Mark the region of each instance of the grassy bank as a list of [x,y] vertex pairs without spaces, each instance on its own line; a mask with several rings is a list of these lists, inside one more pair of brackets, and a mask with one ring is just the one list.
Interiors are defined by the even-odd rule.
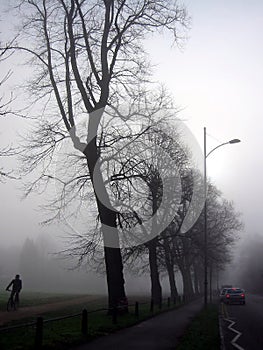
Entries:
[[[50,303],[52,303],[74,299],[79,297],[86,296],[84,295],[76,294],[50,293],[36,292],[22,291],[20,297],[20,306],[22,307],[33,306],[42,305]],[[0,292],[0,310],[5,312],[6,308],[6,304],[10,294],[10,292],[4,291],[5,292]]]
[[[159,313],[169,309],[166,302],[163,306],[162,310],[156,307],[153,313],[150,312],[150,302],[146,304],[139,304],[139,315],[135,316],[135,309],[134,305],[129,306],[129,313],[118,317],[117,324],[113,324],[112,320],[112,316],[108,316],[106,310],[88,314],[88,333],[86,337],[81,334],[81,316],[77,316],[72,318],[50,322],[44,324],[43,339],[43,349],[65,349],[71,346],[85,342],[106,334],[111,333],[119,329],[130,326]],[[33,349],[35,336],[35,327],[30,326],[8,332],[1,333],[0,348],[8,350],[29,349],[27,350]],[[66,308],[63,310],[44,314],[44,320],[66,314],[73,314],[82,310],[82,306],[78,305]],[[86,305],[88,312],[102,307],[101,301],[99,304]],[[174,308],[175,306],[171,304],[170,309]],[[131,299],[129,303],[134,304]]]
[[218,305],[208,305],[207,309],[203,309],[197,317],[192,321],[181,340],[179,346],[175,348],[178,350],[220,350],[220,340],[218,322]]

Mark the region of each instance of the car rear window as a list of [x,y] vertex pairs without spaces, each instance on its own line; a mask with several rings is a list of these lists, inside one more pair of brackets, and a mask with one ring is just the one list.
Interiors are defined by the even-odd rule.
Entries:
[[243,293],[243,290],[242,289],[238,289],[238,288],[235,289],[231,288],[233,289],[228,289],[227,292],[229,294],[239,294]]

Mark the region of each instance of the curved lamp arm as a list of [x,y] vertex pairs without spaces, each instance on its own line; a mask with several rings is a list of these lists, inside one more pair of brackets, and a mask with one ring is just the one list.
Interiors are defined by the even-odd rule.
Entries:
[[214,151],[220,147],[225,145],[228,144],[232,144],[242,142],[238,139],[234,139],[232,140],[231,140],[227,142],[225,142],[217,146],[210,151],[206,156],[206,158]]

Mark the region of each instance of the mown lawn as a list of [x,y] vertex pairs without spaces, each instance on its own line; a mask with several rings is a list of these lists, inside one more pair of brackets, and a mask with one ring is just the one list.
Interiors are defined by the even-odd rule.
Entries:
[[[20,305],[21,307],[32,306],[41,305],[56,302],[74,299],[74,298],[81,297],[85,296],[86,295],[73,294],[51,293],[36,292],[32,292],[22,291],[21,294],[20,301]],[[6,304],[10,294],[10,292],[5,291],[1,291],[3,292],[0,292],[0,309],[1,311],[6,310]]]
[[[96,337],[101,336],[132,325],[161,312],[168,310],[167,302],[164,304],[162,310],[156,307],[153,313],[150,312],[150,306],[149,299],[146,304],[146,298],[134,297],[129,299],[130,301],[129,313],[124,315],[118,316],[117,324],[113,324],[112,320],[112,316],[107,315],[107,311],[94,312],[88,313],[88,333],[85,337],[81,333],[81,316],[78,316],[63,320],[57,320],[52,322],[44,323],[43,342],[43,349],[65,349],[71,346],[83,343]],[[4,350],[33,349],[34,347],[35,331],[35,326],[30,326],[8,332],[1,333],[0,348]],[[59,311],[46,313],[44,316],[44,320],[64,315],[79,313],[82,311],[82,306],[78,305],[75,305]],[[86,305],[88,312],[102,307],[102,300],[98,304],[94,303]],[[144,302],[145,304],[139,304],[139,316],[136,318],[135,311],[134,302],[136,299]],[[171,304],[170,308],[176,307],[180,306]],[[106,304],[104,301],[104,307]]]
[[218,305],[212,304],[213,305],[208,305],[207,309],[203,309],[197,317],[192,321],[181,340],[179,346],[176,347],[176,350],[220,350],[220,341],[218,321]]

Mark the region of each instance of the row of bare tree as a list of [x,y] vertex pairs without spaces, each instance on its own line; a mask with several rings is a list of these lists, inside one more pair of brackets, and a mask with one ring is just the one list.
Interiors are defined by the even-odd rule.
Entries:
[[[18,175],[26,181],[29,174],[25,190],[26,195],[34,191],[45,192],[49,199],[47,206],[51,213],[45,221],[47,223],[57,219],[71,229],[73,241],[65,253],[79,257],[79,262],[88,262],[99,265],[103,254],[108,285],[109,307],[116,306],[126,298],[124,285],[123,262],[150,271],[153,299],[158,303],[161,297],[160,273],[166,269],[171,283],[171,295],[177,296],[175,274],[178,269],[182,273],[185,295],[202,290],[202,263],[203,255],[202,232],[202,177],[191,162],[190,152],[180,139],[180,130],[175,127],[174,120],[177,112],[167,91],[152,81],[150,64],[144,51],[144,41],[155,32],[172,33],[175,43],[180,43],[189,21],[185,8],[176,1],[150,0],[17,0],[17,6],[9,10],[17,20],[15,32],[10,34],[9,44],[2,45],[1,52],[18,54],[18,59],[28,64],[31,72],[21,84],[21,94],[27,97],[13,108],[13,112],[29,121],[30,129],[17,151],[22,165]],[[209,260],[212,266],[221,267],[228,259],[230,246],[234,239],[233,233],[240,228],[240,222],[231,204],[221,199],[217,190],[210,185],[208,196],[210,242],[209,249]],[[182,230],[183,225],[189,226],[187,230]]]
[[[172,298],[178,296],[177,279],[179,272],[182,276],[184,296],[202,293],[204,282],[204,247],[203,187],[202,176],[198,170],[194,168],[190,155],[175,127],[168,129],[172,124],[165,123],[164,118],[141,132],[130,132],[126,137],[124,129],[120,135],[120,127],[110,131],[110,137],[101,134],[101,162],[100,166],[112,208],[117,214],[118,235],[124,267],[137,274],[150,274],[152,298],[157,305],[162,298],[160,275],[168,275]],[[94,206],[94,201],[86,197],[91,184],[84,175],[80,180],[81,159],[71,153],[70,161],[77,165],[75,171],[63,173],[63,184],[57,190],[57,196],[53,204],[53,210],[57,208],[56,215],[70,218],[77,208],[79,222],[83,213],[83,231],[73,232],[68,249],[64,250],[64,255],[78,259],[78,265],[89,264],[96,269],[103,270],[103,253],[101,243],[100,220],[89,219],[90,227],[85,229],[86,222],[85,217],[87,201],[90,209]],[[225,200],[215,186],[209,183],[207,197],[208,256],[210,275],[214,276],[228,264],[231,258],[231,249],[238,238],[237,233],[242,227],[239,214],[235,211],[232,203]],[[190,209],[190,204],[195,200],[199,201],[190,214],[196,217],[190,228],[185,232],[182,228]],[[197,200],[193,198],[194,191],[198,192]],[[74,203],[71,210],[69,203]],[[61,171],[66,167],[64,163]]]

